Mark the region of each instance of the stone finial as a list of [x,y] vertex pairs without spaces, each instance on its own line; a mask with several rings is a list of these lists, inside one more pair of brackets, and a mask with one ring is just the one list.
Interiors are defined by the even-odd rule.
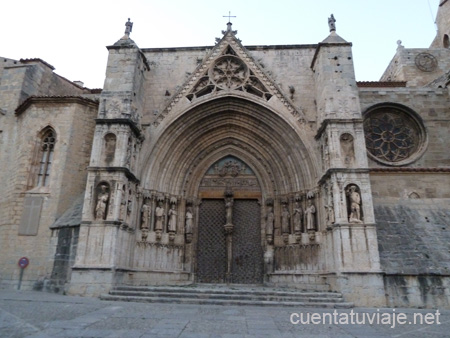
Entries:
[[328,23],[330,32],[335,31],[336,31],[335,21],[336,23],[336,21],[333,14],[331,14],[331,15],[328,19]]
[[402,41],[401,40],[397,40],[397,48],[404,48],[403,44],[402,46]]
[[129,37],[132,30],[133,24],[134,23],[130,22],[130,18],[128,18],[128,20],[125,24],[126,28],[125,30],[125,34],[128,38]]

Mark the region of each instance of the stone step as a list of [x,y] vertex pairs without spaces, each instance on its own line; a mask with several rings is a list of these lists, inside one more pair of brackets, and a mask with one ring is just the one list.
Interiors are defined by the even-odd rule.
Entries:
[[152,303],[165,303],[188,304],[198,304],[221,305],[255,306],[271,306],[298,307],[321,308],[352,308],[354,303],[343,302],[339,303],[315,301],[316,302],[305,302],[283,301],[246,300],[232,299],[212,299],[190,298],[176,298],[156,297],[120,296],[118,295],[104,294],[100,296],[100,300],[111,301],[145,302]]
[[287,296],[296,297],[294,296],[305,297],[328,297],[333,298],[338,297],[342,297],[342,294],[335,292],[302,291],[294,289],[277,289],[260,287],[256,288],[251,288],[245,287],[241,288],[207,287],[171,287],[149,286],[118,286],[113,289],[113,291],[126,291],[145,292],[168,293],[182,293],[186,294],[190,293],[199,294],[210,294],[245,295],[266,295]]
[[209,293],[199,293],[167,292],[146,291],[116,290],[111,290],[110,295],[137,297],[151,297],[182,298],[211,299],[247,300],[264,301],[285,301],[308,302],[341,302],[344,300],[339,296],[326,295],[322,297],[319,295],[310,294],[306,295],[298,294],[273,294],[269,293],[265,294],[250,294],[216,293],[217,292]]
[[254,287],[246,286],[233,286],[197,285],[181,287],[171,286],[129,286],[124,285],[118,286],[111,290],[109,294],[101,295],[100,299],[105,300],[110,300],[140,302],[153,302],[185,304],[239,305],[270,306],[288,306],[311,307],[338,308],[348,308],[353,307],[353,303],[345,302],[341,293],[329,292],[299,291],[295,289],[281,289],[259,286]]

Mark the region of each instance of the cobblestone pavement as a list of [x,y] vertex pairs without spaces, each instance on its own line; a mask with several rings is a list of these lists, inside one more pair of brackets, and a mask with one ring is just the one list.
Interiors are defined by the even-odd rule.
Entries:
[[[171,337],[189,338],[224,337],[234,338],[245,337],[343,337],[450,337],[450,310],[439,309],[439,316],[436,316],[436,309],[394,309],[373,309],[363,308],[339,310],[325,309],[273,307],[200,305],[112,302],[91,298],[65,296],[41,292],[0,290],[0,337]],[[398,318],[402,323],[405,317],[406,324],[392,326],[393,318]],[[407,324],[414,319],[414,313],[420,313],[416,317],[416,321],[425,320],[422,324]],[[365,320],[365,324],[351,324],[352,318],[354,322]],[[384,324],[376,324],[377,320],[385,318]],[[310,324],[303,324],[299,321],[308,321],[308,313]],[[375,322],[369,325],[371,318]],[[312,321],[321,323],[312,325]],[[336,323],[330,322],[336,318]]]

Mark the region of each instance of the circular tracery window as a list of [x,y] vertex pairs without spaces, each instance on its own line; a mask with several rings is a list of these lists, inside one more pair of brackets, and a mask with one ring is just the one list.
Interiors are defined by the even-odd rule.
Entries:
[[364,129],[367,149],[370,157],[379,162],[389,165],[402,165],[409,164],[420,156],[425,149],[426,139],[426,133],[422,123],[419,118],[409,111],[400,107],[384,105],[376,107],[370,110],[365,114],[364,123]]
[[215,84],[219,87],[225,89],[235,89],[243,85],[247,81],[249,74],[247,66],[238,58],[230,55],[226,55],[218,59],[210,70],[210,77]]

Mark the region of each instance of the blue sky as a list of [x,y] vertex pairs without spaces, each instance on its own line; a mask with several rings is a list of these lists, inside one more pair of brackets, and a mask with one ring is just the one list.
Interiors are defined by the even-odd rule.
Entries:
[[142,48],[214,45],[214,37],[221,37],[221,30],[226,28],[227,18],[222,17],[231,11],[233,26],[244,45],[303,44],[315,44],[325,39],[328,34],[327,18],[333,13],[336,19],[337,34],[353,44],[353,51],[357,81],[377,81],[395,53],[397,40],[401,40],[406,48],[429,47],[436,33],[435,20],[439,0],[318,0],[314,1],[298,0],[231,0],[225,1],[203,0],[125,0],[121,1],[87,0],[70,1],[52,0],[22,0],[18,2],[9,1],[1,6],[0,19],[2,30],[2,44],[0,56],[14,59],[39,57],[56,67],[55,72],[71,80],[82,80],[87,87],[98,88],[103,86],[107,57],[106,46],[114,43],[123,35],[127,18],[134,22],[131,38]]

